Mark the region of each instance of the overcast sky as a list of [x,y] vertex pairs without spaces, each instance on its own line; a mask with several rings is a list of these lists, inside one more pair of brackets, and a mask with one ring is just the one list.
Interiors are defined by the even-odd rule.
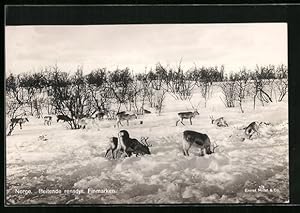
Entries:
[[227,72],[237,71],[244,66],[248,68],[253,68],[257,65],[262,65],[287,63],[287,25],[283,23],[275,23],[271,24],[265,23],[255,24],[177,24],[133,25],[109,25],[87,26],[10,26],[5,28],[6,62],[6,72],[20,73],[30,71],[38,71],[43,67],[57,64],[61,70],[69,72],[75,70],[79,66],[83,66],[84,72],[87,73],[94,69],[106,67],[110,70],[128,67],[137,72],[142,72],[146,69],[154,68],[156,63],[160,62],[164,65],[168,64],[172,67],[176,67],[181,59],[184,70],[197,66],[207,66],[224,65]]

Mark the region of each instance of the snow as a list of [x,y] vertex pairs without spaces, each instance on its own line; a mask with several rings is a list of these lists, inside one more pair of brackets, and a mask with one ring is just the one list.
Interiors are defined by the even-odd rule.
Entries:
[[[200,114],[193,119],[193,125],[190,125],[188,120],[184,120],[185,126],[179,123],[176,127],[177,112],[192,110],[190,102],[175,100],[168,95],[161,116],[154,113],[139,117],[137,120],[130,121],[130,125],[119,128],[114,127],[116,121],[110,120],[86,120],[86,129],[73,130],[69,129],[66,123],[53,121],[51,126],[44,125],[43,119],[29,117],[29,123],[25,123],[21,131],[17,126],[12,135],[6,138],[7,188],[7,202],[11,204],[39,204],[43,203],[54,204],[76,204],[145,203],[149,204],[170,203],[283,203],[289,201],[288,154],[288,105],[286,100],[259,106],[254,110],[252,101],[247,101],[244,107],[245,113],[241,113],[239,108],[225,108],[219,97],[218,91],[214,91],[214,95],[209,99],[205,109],[203,100],[198,92],[193,96],[192,103],[195,107],[200,102],[199,110]],[[149,137],[151,155],[147,155],[113,160],[109,154],[108,159],[104,157],[109,141],[109,137],[116,136],[121,129],[126,129],[133,138]],[[199,156],[199,150],[192,147],[190,151],[190,156],[184,156],[181,148],[183,131],[188,129],[207,134],[212,142],[219,145],[212,155]],[[261,127],[259,133],[250,140],[244,137],[243,128],[253,121],[261,121],[271,123]],[[211,124],[209,115],[216,117],[224,116],[230,127],[218,127]],[[63,193],[55,194],[39,194],[37,189],[60,189]],[[16,193],[16,189],[25,189],[33,192],[26,195]],[[83,193],[64,193],[64,190],[83,190]],[[257,191],[259,186],[263,186],[269,191],[265,192]],[[98,193],[87,193],[93,189]],[[245,192],[248,190],[256,190],[256,192]]]

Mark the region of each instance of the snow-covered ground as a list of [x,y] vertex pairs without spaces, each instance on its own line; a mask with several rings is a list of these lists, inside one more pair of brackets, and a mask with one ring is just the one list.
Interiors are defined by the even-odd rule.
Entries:
[[[219,98],[219,94],[215,93],[208,101],[206,109],[200,94],[195,94],[192,101],[195,106],[200,101],[199,114],[194,118],[192,127],[186,119],[185,126],[181,125],[175,126],[177,112],[191,109],[188,101],[176,101],[171,97],[167,97],[164,110],[160,116],[154,113],[141,117],[137,120],[131,121],[128,127],[124,124],[122,128],[114,128],[115,121],[106,120],[90,122],[86,129],[74,130],[69,129],[66,124],[54,121],[51,126],[44,126],[43,119],[29,117],[29,123],[24,124],[23,129],[16,128],[11,136],[6,138],[6,164],[7,204],[126,204],[145,203],[149,204],[200,203],[280,203],[289,201],[288,152],[288,101],[270,103],[263,107],[258,105],[254,111],[251,100],[245,104],[245,113],[241,113],[238,107],[229,109],[225,107]],[[150,155],[113,160],[110,156],[106,159],[104,155],[108,145],[108,137],[117,136],[119,129],[126,129],[131,136],[138,139],[142,136],[150,137],[148,142],[152,144]],[[194,130],[208,135],[213,143],[220,145],[213,154],[199,157],[199,150],[191,148],[189,157],[184,156],[182,152],[182,132],[187,129]],[[243,140],[243,128],[253,121],[262,121],[272,123],[261,128],[260,133],[251,140],[247,139]],[[230,127],[217,127],[211,124],[209,115],[216,117],[224,116]],[[143,119],[143,124],[138,123]],[[47,189],[53,191],[41,191]]]

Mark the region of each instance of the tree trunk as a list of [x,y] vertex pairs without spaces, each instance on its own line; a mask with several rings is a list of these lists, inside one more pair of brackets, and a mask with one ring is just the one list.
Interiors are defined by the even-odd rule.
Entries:
[[242,99],[240,99],[239,104],[241,112],[244,113],[244,111],[242,107]]
[[254,99],[254,109],[255,111],[256,103],[256,98],[257,94],[255,94],[254,97],[253,101]]

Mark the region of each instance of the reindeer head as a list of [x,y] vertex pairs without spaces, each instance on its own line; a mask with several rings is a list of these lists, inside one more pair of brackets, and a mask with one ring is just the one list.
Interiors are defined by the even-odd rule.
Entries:
[[148,137],[141,137],[140,141],[141,141],[142,144],[148,147],[151,147],[153,145],[151,144],[150,144],[146,141],[150,138]]
[[140,140],[142,147],[141,146],[141,151],[145,154],[151,154],[149,148],[150,146],[151,148],[152,144],[150,144],[146,141],[150,138],[148,137],[141,137],[141,140]]
[[211,147],[210,145],[209,147],[209,151],[210,153],[209,154],[215,153],[215,149],[219,146],[216,144],[215,144]]
[[119,133],[119,137],[126,138],[124,139],[129,139],[129,133],[125,130],[121,130]]
[[200,102],[198,103],[196,107],[195,108],[193,104],[192,104],[190,100],[189,101],[189,102],[194,111],[194,112],[195,115],[199,115],[198,108],[199,108]]
[[148,146],[146,146],[142,144],[138,145],[140,146],[135,147],[134,153],[139,154],[143,154],[141,155],[148,154],[150,155],[151,153]]

